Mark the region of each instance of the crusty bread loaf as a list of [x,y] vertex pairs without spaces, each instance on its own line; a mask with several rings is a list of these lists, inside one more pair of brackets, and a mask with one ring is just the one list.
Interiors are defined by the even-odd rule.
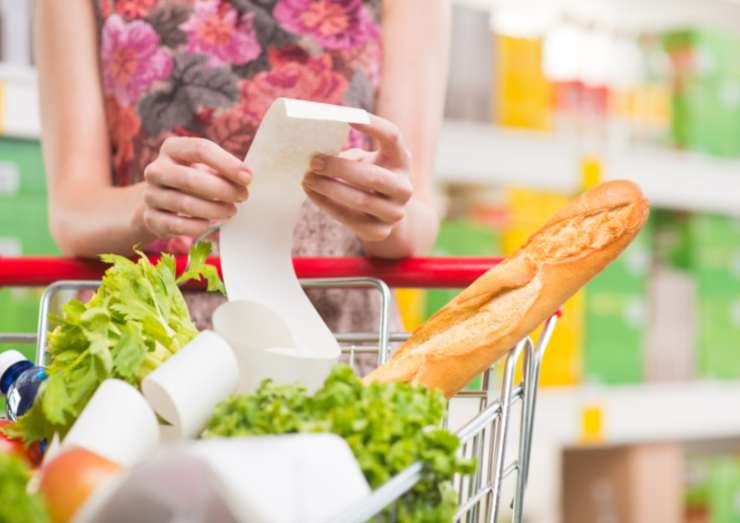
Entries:
[[645,223],[649,212],[649,204],[635,184],[628,181],[611,181],[600,185],[582,195],[574,202],[560,211],[529,239],[516,253],[485,273],[414,332],[386,363],[367,376],[364,381],[420,383],[443,391],[447,397],[452,396],[475,376],[487,368],[556,311],[562,304],[623,251]]

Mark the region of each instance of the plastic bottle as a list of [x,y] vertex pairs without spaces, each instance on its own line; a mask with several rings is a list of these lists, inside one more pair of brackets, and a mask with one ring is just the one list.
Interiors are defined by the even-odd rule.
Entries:
[[34,402],[40,385],[48,377],[43,367],[36,366],[19,352],[14,350],[10,350],[0,353],[0,391],[6,398],[6,414],[8,418],[14,421],[28,411]]

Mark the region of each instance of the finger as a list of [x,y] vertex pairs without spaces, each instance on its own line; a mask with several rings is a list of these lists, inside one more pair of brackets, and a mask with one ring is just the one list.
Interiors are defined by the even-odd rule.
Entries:
[[144,212],[143,219],[146,226],[153,234],[160,238],[166,238],[176,236],[185,236],[196,237],[206,231],[210,225],[209,221],[205,220],[180,216],[174,214],[151,208],[147,208]]
[[167,158],[160,158],[146,167],[144,174],[145,179],[150,183],[177,190],[202,199],[229,203],[244,202],[249,194],[245,186],[236,185],[217,175],[205,170],[178,164]]
[[407,177],[371,163],[355,161],[335,156],[317,155],[312,159],[311,166],[312,172],[328,177],[340,179],[353,186],[361,188],[367,191],[380,193],[397,202],[406,203],[411,197],[413,190],[412,184]]
[[213,142],[204,138],[188,137],[170,137],[165,140],[162,146],[162,151],[178,163],[192,164],[197,163],[202,163],[208,166],[225,178],[238,185],[245,186],[251,182],[251,172],[245,163]]
[[392,122],[376,115],[369,114],[370,119],[368,124],[351,124],[352,127],[371,136],[377,141],[383,161],[391,165],[406,167],[410,166],[410,155],[407,149],[404,145],[399,128]]
[[216,202],[199,198],[182,192],[157,186],[150,186],[146,193],[145,198],[146,203],[151,207],[161,210],[189,217],[210,220],[214,220],[230,218],[236,213],[236,204],[230,203]]
[[355,209],[371,216],[375,216],[379,220],[385,223],[393,224],[402,220],[405,214],[402,206],[379,194],[373,194],[357,189],[339,181],[312,173],[308,173],[303,179],[303,187],[318,193],[348,209]]
[[344,158],[351,160],[360,161],[365,161],[372,162],[375,155],[375,152],[368,151],[364,149],[356,148],[352,148],[345,150],[341,151],[338,156]]
[[391,234],[392,226],[388,224],[381,222],[370,216],[355,212],[340,205],[330,200],[324,196],[309,189],[305,192],[311,200],[322,210],[327,214],[339,222],[344,224],[363,240],[376,242],[384,240]]

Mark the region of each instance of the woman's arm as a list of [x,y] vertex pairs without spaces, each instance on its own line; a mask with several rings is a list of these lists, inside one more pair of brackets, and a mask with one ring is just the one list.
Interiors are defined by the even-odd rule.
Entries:
[[64,254],[79,256],[94,256],[102,252],[130,253],[134,244],[174,235],[196,235],[206,229],[211,221],[230,217],[235,211],[234,202],[246,200],[250,173],[242,162],[211,142],[194,138],[172,138],[165,141],[158,158],[146,168],[144,182],[127,187],[116,187],[112,184],[110,147],[98,63],[98,48],[94,1],[60,2],[56,0],[37,0],[35,4],[34,29],[36,59],[39,75],[43,149],[48,181],[50,231]]
[[447,0],[385,0],[383,15],[384,56],[378,110],[380,117],[372,117],[369,125],[357,125],[353,127],[373,136],[379,149],[371,154],[353,150],[336,157],[316,158],[304,180],[304,186],[309,197],[326,212],[353,230],[360,238],[368,255],[386,258],[396,258],[427,253],[433,245],[438,231],[438,218],[433,205],[432,176],[438,135],[442,119],[448,56],[449,9]]
[[35,49],[39,78],[42,126],[42,141],[48,181],[50,231],[64,254],[90,256],[107,251],[128,253],[134,243],[150,239],[144,230],[131,226],[135,221],[134,213],[143,197],[143,184],[123,188],[111,187],[111,158],[98,69],[94,6],[92,1],[60,2],[53,0],[42,0],[35,3],[34,24]]
[[390,257],[425,254],[432,249],[438,230],[438,218],[433,202],[433,178],[438,136],[442,122],[448,67],[450,16],[448,0],[383,0],[383,26],[384,54],[378,110],[379,115],[395,123],[398,127],[411,156],[410,174],[413,187],[413,196],[408,203],[405,220],[382,242],[365,244],[366,251],[373,256]]

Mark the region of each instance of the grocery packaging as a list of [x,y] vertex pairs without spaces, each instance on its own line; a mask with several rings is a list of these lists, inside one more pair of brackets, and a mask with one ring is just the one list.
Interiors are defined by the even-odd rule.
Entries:
[[693,250],[692,263],[692,271],[696,284],[698,317],[697,328],[698,371],[701,376],[709,378],[732,379],[740,377],[740,360],[737,356],[737,341],[740,336],[740,219],[732,217],[698,214],[692,217],[690,225]]
[[672,62],[673,82],[673,137],[677,146],[706,153],[723,156],[737,156],[740,152],[740,67],[736,58],[740,50],[740,35],[726,30],[696,28],[664,34],[663,42]]
[[636,383],[643,380],[649,315],[648,296],[648,282],[651,266],[651,228],[648,223],[629,247],[601,273],[588,284],[585,290],[585,336],[583,373],[584,381],[608,384]]
[[547,130],[551,127],[551,92],[550,85],[544,75],[542,65],[542,37],[521,37],[497,34],[494,37],[494,87],[495,99],[493,120],[502,125],[532,129]]
[[563,457],[562,480],[562,502],[563,512],[561,520],[568,523],[593,523],[599,521],[612,521],[621,523],[680,522],[683,516],[682,496],[683,490],[683,451],[679,444],[657,443],[621,447],[589,448],[566,450]]
[[38,390],[42,383],[47,377],[45,370],[41,367],[37,367],[20,352],[13,350],[9,350],[0,353],[0,392],[6,399],[6,415],[8,419],[14,421],[28,411],[36,398]]
[[708,505],[711,523],[734,523],[740,520],[740,506],[738,502],[740,495],[740,460],[732,455],[711,459],[709,465],[708,490]]
[[650,309],[649,316],[650,322],[645,371],[647,381],[654,382],[676,381],[691,379],[696,375],[696,321],[697,316],[696,285],[691,269],[693,246],[690,227],[691,213],[659,209],[653,213],[653,267],[650,277],[649,291]]

